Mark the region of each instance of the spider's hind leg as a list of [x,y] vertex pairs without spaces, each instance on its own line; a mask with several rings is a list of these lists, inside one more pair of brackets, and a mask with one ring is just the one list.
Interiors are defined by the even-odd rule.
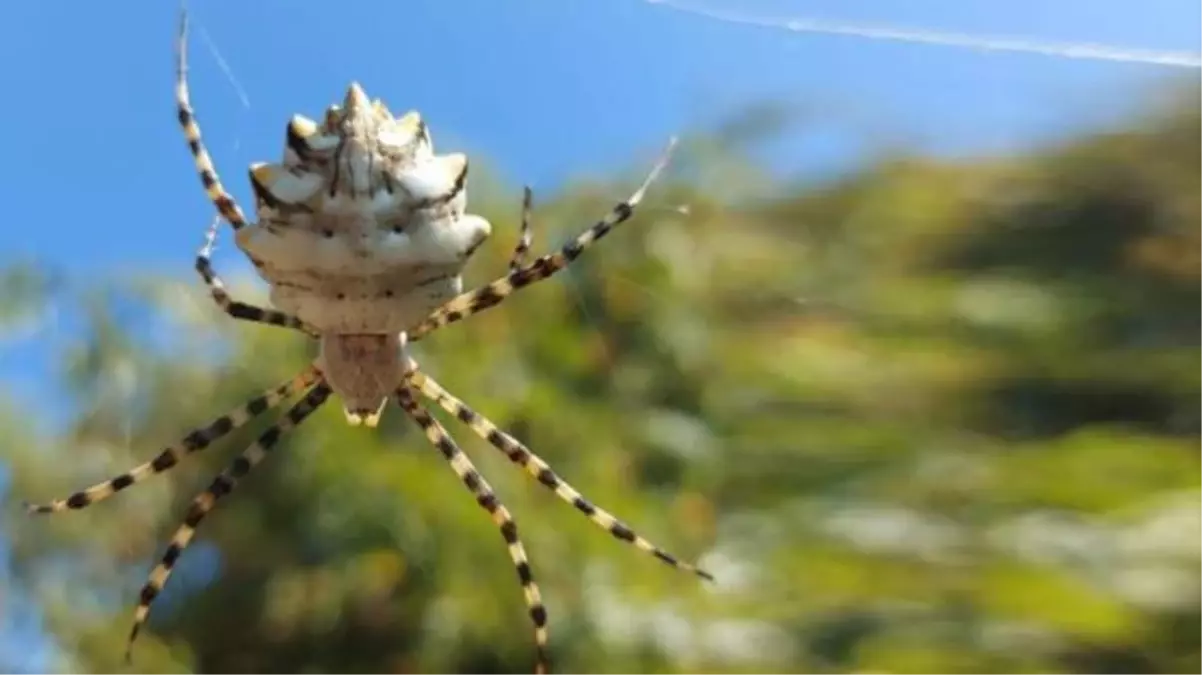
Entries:
[[403,386],[395,392],[398,403],[423,431],[429,442],[439,450],[462,482],[474,495],[478,504],[489,513],[505,540],[523,590],[530,618],[534,626],[537,651],[536,673],[548,673],[547,636],[547,614],[542,602],[539,588],[533,577],[526,553],[518,533],[517,526],[509,512],[497,497],[491,487],[442,426],[417,399],[408,386]]
[[195,114],[191,104],[187,80],[187,36],[188,20],[186,10],[181,9],[177,48],[176,75],[176,105],[179,124],[187,141],[197,173],[208,197],[222,216],[237,231],[248,224],[244,214],[234,198],[223,186],[211,158],[203,142],[200,128],[195,118]]
[[318,337],[317,332],[303,323],[299,318],[277,310],[263,308],[234,300],[230,296],[224,284],[212,266],[211,257],[217,236],[220,218],[215,218],[207,231],[205,244],[197,253],[195,268],[204,282],[214,302],[228,315],[236,319],[257,323],[285,327],[303,332],[312,337]]
[[125,657],[127,662],[131,661],[133,645],[148,616],[151,605],[164,587],[184,549],[190,544],[200,523],[213,508],[219,499],[229,494],[240,480],[265,459],[284,433],[295,427],[324,403],[331,393],[329,385],[321,381],[287,412],[282,420],[269,428],[227,468],[215,478],[208,488],[194,499],[182,525],[176,530],[160,562],[153,568],[140,592],[133,623],[128,637]]
[[531,225],[533,196],[531,188],[527,186],[524,189],[519,240],[516,244],[509,263],[510,274],[521,268],[532,244],[532,229]]
[[677,140],[673,139],[639,187],[630,197],[614,206],[610,213],[555,252],[541,256],[530,263],[513,270],[503,277],[453,298],[434,311],[408,333],[409,341],[416,341],[433,331],[499,304],[519,289],[550,277],[562,270],[613,229],[630,218],[652,184],[666,167]]
[[[234,197],[225,189],[203,141],[201,131],[191,104],[187,80],[187,32],[188,22],[186,10],[181,10],[177,49],[176,76],[176,103],[178,122],[185,137],[198,175],[208,197],[223,219],[236,231],[248,225],[245,215]],[[224,312],[237,319],[287,327],[314,334],[296,318],[282,312],[262,308],[232,300],[212,267],[210,259],[218,224],[216,220],[207,235],[206,244],[197,255],[195,267],[209,289],[211,297]]]
[[112,496],[118,492],[158,474],[165,472],[178,464],[183,457],[200,451],[273,407],[296,392],[310,386],[320,377],[319,371],[311,366],[290,380],[262,393],[230,412],[217,418],[206,426],[197,429],[186,435],[181,441],[164,449],[153,459],[115,477],[82,490],[64,498],[37,505],[29,504],[25,507],[30,513],[43,514],[82,509]]

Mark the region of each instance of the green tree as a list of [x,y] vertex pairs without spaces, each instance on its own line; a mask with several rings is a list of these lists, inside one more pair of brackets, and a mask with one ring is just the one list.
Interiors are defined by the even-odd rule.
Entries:
[[[764,111],[712,138],[697,138],[637,218],[582,259],[563,282],[540,285],[420,343],[418,357],[445,386],[525,441],[582,491],[682,558],[700,557],[719,579],[709,588],[611,540],[451,419],[443,419],[517,516],[550,612],[555,667],[564,672],[1197,672],[1199,657],[1199,161],[1200,119],[1194,90],[1117,128],[1018,157],[955,162],[896,155],[832,184],[777,186],[737,151]],[[533,663],[532,639],[516,581],[498,536],[439,456],[396,409],[375,433],[346,427],[335,405],[311,419],[207,519],[160,600],[134,657],[139,671],[523,672]],[[128,279],[72,296],[87,333],[60,356],[73,414],[65,428],[44,434],[25,422],[40,412],[0,398],[0,444],[9,472],[5,526],[11,592],[35,600],[70,672],[118,671],[134,595],[192,497],[263,424],[155,479],[83,512],[30,521],[15,505],[63,494],[129,467],[189,430],[300,369],[314,346],[282,331],[234,324],[211,309],[193,279]],[[604,211],[630,182],[574,185],[537,209],[537,241],[548,248]],[[498,233],[470,268],[469,283],[495,276],[517,231],[515,203],[480,206]],[[3,281],[10,299],[42,276],[15,268]]]

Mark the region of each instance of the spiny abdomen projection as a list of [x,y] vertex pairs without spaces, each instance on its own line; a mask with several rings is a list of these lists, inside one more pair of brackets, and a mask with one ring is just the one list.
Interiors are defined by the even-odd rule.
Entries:
[[330,106],[321,124],[297,115],[289,123],[283,162],[252,165],[250,175],[255,192],[258,222],[239,231],[236,241],[271,287],[272,303],[322,332],[351,333],[393,333],[405,330],[461,290],[461,272],[469,257],[492,232],[489,223],[482,217],[466,213],[467,158],[460,152],[436,156],[428,130],[416,111],[396,119],[379,100],[369,101],[359,84],[351,84],[342,106]]

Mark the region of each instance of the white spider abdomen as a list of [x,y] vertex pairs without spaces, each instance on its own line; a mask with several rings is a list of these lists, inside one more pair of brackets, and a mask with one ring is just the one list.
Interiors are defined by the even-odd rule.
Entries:
[[462,280],[458,274],[442,274],[423,279],[415,278],[401,279],[394,275],[326,277],[306,284],[275,283],[271,289],[270,295],[273,305],[297,317],[320,332],[393,334],[405,331],[425,318],[432,311],[462,291]]
[[462,290],[461,272],[468,259],[492,232],[486,219],[466,213],[467,158],[458,152],[435,156],[428,131],[415,111],[395,119],[379,101],[369,102],[359,85],[351,84],[342,108],[331,106],[322,125],[297,115],[290,123],[283,163],[253,165],[249,176],[255,190],[258,222],[238,230],[236,244],[250,257],[261,277],[270,284],[273,305],[323,333],[399,333],[408,329]]
[[240,230],[236,236],[237,245],[257,264],[268,283],[276,282],[275,276],[294,273],[329,274],[381,274],[396,271],[400,268],[437,267],[462,268],[470,254],[491,234],[491,225],[483,217],[467,214],[455,219],[445,219],[440,222],[427,222],[419,217],[396,229],[377,229],[370,218],[363,218],[363,226],[352,229],[340,224],[341,232],[330,236],[323,232],[320,223],[334,218],[303,217],[296,220],[317,222],[315,227],[251,225]]
[[328,238],[305,229],[272,230],[261,226],[246,227],[238,233],[238,242],[255,263],[259,274],[270,284],[272,304],[322,332],[389,333],[405,331],[462,290],[461,271],[472,253],[492,231],[488,222],[479,216],[466,215],[454,221],[420,226],[401,232],[369,230],[356,237],[347,235]]

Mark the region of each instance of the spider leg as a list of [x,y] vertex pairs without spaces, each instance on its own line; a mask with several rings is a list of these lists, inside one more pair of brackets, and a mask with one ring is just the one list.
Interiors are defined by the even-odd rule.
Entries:
[[[187,32],[188,22],[186,10],[181,10],[177,49],[176,76],[176,102],[178,121],[188,144],[196,170],[207,195],[222,217],[237,231],[249,224],[234,197],[223,187],[210,155],[204,145],[201,132],[191,104],[187,80]],[[217,224],[215,220],[206,238],[206,244],[197,255],[195,267],[209,289],[213,299],[224,312],[237,319],[292,328],[316,335],[296,318],[281,312],[257,307],[231,299],[212,267],[210,258],[216,235]]]
[[82,509],[105,499],[126,488],[172,468],[185,456],[200,451],[298,391],[308,387],[318,380],[320,373],[315,367],[311,366],[290,380],[260,394],[236,409],[217,418],[206,426],[194,430],[177,443],[162,450],[157,457],[113,478],[75,493],[63,499],[57,499],[43,505],[26,505],[27,510],[34,514],[45,514]]
[[519,289],[550,277],[566,267],[592,245],[630,217],[652,183],[656,180],[667,164],[676,142],[674,138],[640,186],[630,197],[616,205],[609,214],[555,252],[541,256],[532,262],[513,271],[501,278],[451,299],[437,309],[407,334],[410,341],[421,339],[427,333],[482,311],[498,304]]
[[188,22],[186,10],[181,10],[177,47],[176,74],[176,105],[179,124],[188,143],[197,172],[208,197],[225,220],[237,231],[248,224],[244,214],[234,198],[223,186],[209,154],[203,143],[201,133],[190,100],[187,78],[187,32]]
[[532,244],[531,214],[533,197],[531,188],[527,186],[524,190],[520,236],[511,257],[509,265],[510,273],[517,272],[522,266]]
[[125,656],[127,664],[131,659],[133,645],[148,616],[152,603],[162,590],[181,554],[191,541],[199,524],[214,507],[217,500],[229,494],[240,480],[266,458],[283,434],[295,427],[324,403],[332,391],[326,381],[321,381],[287,412],[282,420],[268,429],[228,467],[217,476],[207,489],[195,498],[182,524],[175,532],[161,560],[152,570],[140,593],[132,627],[128,637]]
[[537,651],[536,673],[548,673],[546,610],[542,603],[540,591],[535,581],[515,522],[506,508],[499,500],[490,486],[442,426],[417,399],[407,386],[403,386],[396,391],[397,402],[413,420],[421,427],[428,440],[439,450],[463,483],[474,495],[478,504],[488,512],[499,529],[506,542],[509,554],[516,569],[524,594],[530,617],[534,625]]
[[709,581],[714,581],[711,574],[677,558],[642,537],[617,518],[591,502],[557,475],[546,462],[513,437],[502,431],[492,422],[472,409],[461,400],[451,394],[430,377],[414,368],[409,375],[411,385],[468,426],[479,436],[508,457],[510,461],[523,468],[540,483],[586,516],[592,522],[619,540],[629,543],[672,567],[694,574]]
[[231,299],[222,281],[212,266],[211,257],[217,235],[220,218],[215,218],[207,231],[205,244],[197,253],[195,267],[208,289],[213,300],[225,313],[234,318],[246,321],[290,328],[304,332],[312,337],[318,337],[317,332],[307,326],[297,317],[272,309],[266,309]]

